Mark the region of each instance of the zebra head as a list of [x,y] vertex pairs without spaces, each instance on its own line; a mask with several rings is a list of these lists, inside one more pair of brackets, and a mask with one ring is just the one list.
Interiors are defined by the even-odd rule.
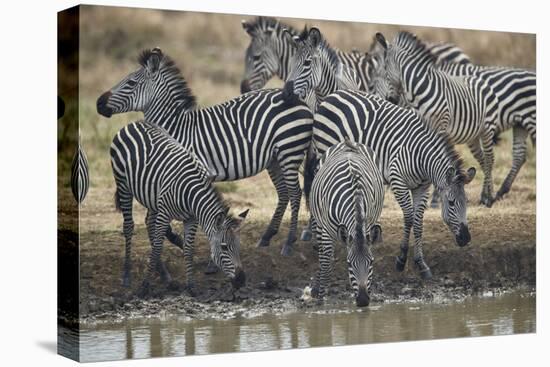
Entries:
[[256,22],[250,23],[243,20],[242,25],[243,28],[251,38],[250,43],[245,52],[245,74],[241,84],[241,93],[245,93],[253,90],[261,89],[272,77],[280,72],[281,64],[281,58],[279,55],[279,50],[285,51],[284,44],[278,36],[279,28],[279,22],[272,18],[260,18]]
[[308,100],[314,93],[315,88],[320,84],[322,76],[322,68],[320,54],[320,46],[323,42],[323,38],[318,28],[313,27],[310,29],[305,28],[299,36],[292,36],[289,32],[285,32],[285,36],[292,41],[296,49],[291,61],[291,69],[283,90],[283,97],[287,100],[291,100],[297,97],[304,101]]
[[97,101],[97,112],[106,117],[110,117],[114,114],[132,111],[145,112],[146,118],[149,111],[154,115],[161,111],[168,110],[168,107],[180,107],[185,109],[194,107],[195,100],[180,72],[171,59],[158,48],[151,50],[144,50],[138,58],[140,68],[128,75],[112,88],[100,96]]
[[370,228],[366,228],[365,219],[362,208],[361,197],[355,196],[355,228],[349,232],[345,225],[340,225],[338,229],[338,236],[341,242],[346,244],[347,252],[347,260],[349,279],[356,301],[357,306],[361,307],[368,306],[370,299],[370,295],[374,266],[374,258],[371,250],[372,244],[379,242],[382,231],[380,225],[376,224],[371,225]]
[[378,55],[382,55],[377,57],[378,64],[375,68],[373,79],[373,90],[381,97],[394,104],[399,105],[403,99],[403,82],[398,62],[396,58],[396,51],[394,46],[388,44],[384,36],[380,33],[376,33],[377,47],[376,45]]
[[222,270],[224,274],[230,278],[234,288],[239,288],[245,285],[246,281],[246,277],[240,259],[240,230],[248,213],[248,209],[240,214],[235,218],[231,216],[226,212],[222,212],[217,215],[215,219],[214,232],[210,242],[211,246],[211,258],[216,265]]
[[466,206],[467,201],[464,186],[472,181],[477,171],[473,167],[469,168],[465,174],[458,169],[451,166],[446,170],[444,182],[439,189],[442,203],[441,208],[443,220],[455,237],[456,244],[462,247],[467,245],[471,239],[466,216]]

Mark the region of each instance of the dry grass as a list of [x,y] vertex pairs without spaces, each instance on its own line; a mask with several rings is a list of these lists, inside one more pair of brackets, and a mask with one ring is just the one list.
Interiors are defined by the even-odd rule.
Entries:
[[[244,67],[244,51],[249,41],[248,35],[241,29],[240,20],[247,17],[213,14],[176,12],[123,8],[84,6],[81,14],[80,103],[80,126],[83,145],[89,159],[92,185],[82,211],[81,224],[84,231],[120,230],[121,216],[113,211],[112,198],[114,188],[109,159],[109,144],[116,131],[129,122],[141,118],[141,114],[134,113],[116,116],[110,119],[101,118],[95,111],[95,101],[100,94],[111,87],[131,71],[137,68],[136,58],[141,49],[158,46],[177,61],[201,105],[211,105],[237,96]],[[382,31],[389,39],[400,29],[409,29],[428,41],[451,41],[462,47],[477,63],[535,68],[535,35],[416,27],[402,27],[361,23],[350,23],[307,20],[307,24],[318,26],[333,46],[348,50],[354,48],[368,50],[375,31]],[[532,237],[534,242],[535,184],[535,154],[530,146],[528,159],[506,200],[498,203],[490,210],[477,206],[481,185],[481,173],[468,188],[468,196],[472,204],[468,216],[477,223],[505,223],[523,215],[533,222],[527,227],[533,231]],[[253,221],[267,222],[275,206],[276,196],[267,175],[264,174],[224,186],[225,195],[238,210],[250,206]],[[511,135],[507,132],[496,152],[495,173],[495,184],[500,185],[511,164]],[[401,212],[392,196],[388,191],[382,222],[401,221]],[[438,211],[429,210],[426,215],[428,219],[441,221]],[[290,24],[302,28],[305,21],[293,19],[283,19]],[[468,164],[476,166],[470,154],[461,148]],[[138,213],[137,224],[143,224],[143,211],[136,207]],[[271,86],[281,85],[280,81],[272,81]],[[301,219],[305,219],[306,212],[302,210]],[[65,177],[59,185],[66,186]]]

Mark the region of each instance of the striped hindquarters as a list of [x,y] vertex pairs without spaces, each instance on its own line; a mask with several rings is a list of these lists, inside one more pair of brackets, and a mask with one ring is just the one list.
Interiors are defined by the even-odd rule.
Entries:
[[71,189],[74,197],[76,201],[80,204],[84,201],[88,191],[90,183],[88,162],[87,157],[79,142],[77,149],[73,158],[71,169]]

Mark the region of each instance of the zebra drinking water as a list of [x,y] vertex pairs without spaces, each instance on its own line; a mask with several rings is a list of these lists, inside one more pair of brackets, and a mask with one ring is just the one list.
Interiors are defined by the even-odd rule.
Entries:
[[396,104],[400,98],[417,111],[431,128],[447,135],[453,144],[466,144],[483,169],[484,179],[480,202],[490,208],[494,200],[493,195],[492,171],[494,158],[493,153],[493,140],[496,129],[497,109],[497,99],[491,87],[482,79],[475,77],[453,77],[439,70],[436,65],[437,61],[424,44],[415,36],[407,32],[399,32],[392,45],[388,45],[383,35],[378,32],[377,40],[384,49],[384,63],[386,78],[389,88],[386,98]]
[[312,114],[304,103],[297,101],[286,102],[282,97],[282,90],[261,90],[248,93],[218,105],[200,109],[195,107],[195,99],[175,63],[159,49],[144,51],[139,59],[141,67],[126,77],[114,87],[100,96],[97,102],[97,111],[108,118],[113,114],[131,111],[143,111],[146,120],[163,128],[182,145],[195,153],[214,175],[214,181],[229,181],[253,176],[267,169],[278,194],[277,207],[269,225],[259,241],[258,246],[268,246],[272,238],[277,232],[289,201],[291,205],[291,221],[289,233],[280,253],[286,256],[290,255],[296,238],[298,214],[301,197],[301,190],[298,179],[298,171],[311,140]]
[[[407,259],[411,228],[414,234],[414,262],[423,279],[429,279],[432,275],[423,255],[423,217],[427,202],[430,185],[435,185],[441,194],[442,200],[441,214],[444,222],[454,236],[458,246],[466,246],[471,240],[466,214],[467,202],[464,187],[475,177],[475,168],[471,168],[464,172],[461,161],[448,138],[428,128],[415,112],[397,106],[371,94],[355,91],[340,90],[326,97],[315,114],[312,143],[317,154],[323,154],[332,146],[348,138],[352,141],[366,145],[374,151],[385,183],[389,185],[404,214],[404,227],[400,253],[396,260],[396,267],[399,272],[404,269]],[[308,160],[304,175],[304,181],[314,180],[315,162]]]
[[148,209],[147,229],[151,245],[151,255],[147,274],[139,291],[140,296],[146,294],[149,289],[153,270],[158,269],[164,281],[171,282],[171,277],[161,260],[162,244],[171,220],[183,221],[185,234],[184,255],[186,267],[187,284],[190,290],[194,289],[192,264],[193,260],[195,234],[199,224],[207,235],[211,250],[211,259],[231,280],[234,287],[241,287],[245,282],[245,275],[240,259],[239,229],[248,211],[243,212],[236,218],[231,217],[220,195],[213,186],[207,169],[192,153],[184,148],[161,128],[148,122],[136,122],[122,128],[113,139],[110,151],[112,167],[116,185],[115,199],[117,208],[121,210],[124,220],[123,229],[125,240],[125,258],[123,280],[123,285],[129,286],[131,279],[131,243],[134,226],[132,214],[132,203],[134,198]]
[[380,216],[383,207],[384,191],[383,179],[375,160],[374,152],[368,147],[345,140],[327,150],[319,162],[319,167],[312,184],[310,206],[314,221],[314,229],[318,242],[318,246],[320,270],[315,279],[312,294],[322,299],[325,295],[332,269],[332,263],[336,243],[345,244],[347,251],[347,260],[350,283],[358,306],[363,307],[369,304],[374,262],[371,246],[381,234],[380,226],[376,223]]

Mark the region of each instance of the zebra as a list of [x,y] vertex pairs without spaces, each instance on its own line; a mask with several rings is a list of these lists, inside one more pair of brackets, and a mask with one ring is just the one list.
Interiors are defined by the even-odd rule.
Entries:
[[413,108],[431,128],[448,135],[453,144],[467,144],[470,150],[483,169],[484,179],[480,203],[490,208],[494,201],[493,195],[492,168],[494,160],[493,149],[493,141],[496,130],[498,101],[492,88],[483,80],[477,77],[453,77],[438,69],[436,65],[437,60],[417,37],[411,33],[402,31],[398,33],[393,44],[389,45],[381,33],[377,33],[376,38],[385,51],[384,56],[385,77],[389,87],[386,97],[390,102],[397,103],[400,98],[404,99],[406,104]]
[[345,244],[347,251],[347,260],[350,284],[353,290],[357,306],[361,307],[369,305],[374,260],[371,247],[381,235],[381,227],[376,223],[380,216],[383,207],[384,191],[383,179],[375,160],[374,152],[364,145],[346,140],[329,148],[319,162],[318,169],[312,184],[310,204],[315,224],[315,233],[318,240],[318,246],[320,270],[315,279],[315,283],[312,289],[312,295],[324,298],[330,277],[335,243]]
[[463,65],[444,63],[439,63],[438,68],[450,75],[457,76],[474,76],[482,79],[491,86],[497,98],[498,104],[498,111],[495,136],[511,128],[513,135],[512,157],[512,166],[496,195],[494,200],[500,200],[509,192],[516,177],[526,160],[527,138],[529,136],[533,146],[536,146],[536,72],[516,68],[481,66],[470,64]]
[[[245,70],[243,79],[241,83],[241,93],[263,88],[268,81],[275,76],[286,82],[292,68],[292,58],[296,51],[291,37],[286,36],[287,31],[293,36],[299,36],[300,32],[291,26],[271,17],[259,17],[252,21],[242,20],[242,28],[250,37],[250,42],[245,52]],[[347,52],[338,49],[334,49],[336,56],[342,64],[353,70],[360,81],[360,90],[367,91],[373,91],[369,87],[370,72],[377,65],[373,65],[374,60],[370,57],[369,52],[354,50]],[[441,61],[452,63],[468,63],[470,59],[461,49],[451,43],[435,43],[428,46],[434,55]]]
[[[476,170],[472,167],[464,171],[462,162],[448,137],[427,127],[421,119],[414,111],[401,108],[375,95],[359,91],[340,90],[326,97],[315,114],[314,119],[312,145],[317,155],[323,154],[332,146],[348,138],[352,141],[366,145],[374,151],[385,184],[389,185],[404,214],[404,227],[400,253],[396,260],[396,269],[403,272],[407,259],[411,227],[414,234],[414,262],[424,280],[432,277],[431,271],[423,258],[423,215],[426,207],[430,185],[435,185],[441,194],[442,199],[441,214],[444,222],[453,235],[458,246],[466,246],[471,240],[466,214],[467,204],[464,185],[469,184],[475,176]],[[304,174],[304,181],[313,181],[315,162],[311,160],[307,162]],[[304,183],[305,196],[309,194]]]
[[[325,39],[318,28],[312,27],[309,31],[306,27],[299,36],[292,37],[296,50],[292,58],[292,67],[284,86],[284,92],[283,97],[288,100],[297,97],[306,102],[313,112],[325,96],[339,89],[361,90],[361,81],[353,69],[342,63],[338,57],[336,52]],[[286,30],[287,37],[291,36],[290,32]]]
[[131,281],[131,243],[134,226],[132,214],[132,203],[134,198],[148,210],[147,230],[152,248],[147,274],[138,292],[143,297],[149,290],[153,269],[158,269],[164,282],[171,282],[171,276],[160,259],[163,241],[171,220],[183,221],[185,234],[184,255],[187,285],[191,291],[195,288],[192,271],[195,235],[199,225],[204,230],[210,243],[212,260],[231,280],[233,287],[238,288],[244,285],[246,278],[240,259],[239,229],[249,210],[234,218],[228,214],[229,209],[213,185],[208,171],[192,152],[186,149],[161,128],[149,122],[139,121],[123,127],[112,140],[110,151],[112,169],[116,185],[115,202],[117,208],[122,212],[125,243],[125,258],[123,278],[123,285],[129,286]]
[[81,145],[80,138],[72,161],[71,170],[71,190],[74,197],[78,204],[81,204],[84,200],[87,194],[90,185],[89,168],[87,157]]
[[272,238],[277,232],[289,201],[291,206],[291,220],[289,232],[281,251],[282,256],[290,256],[295,238],[301,195],[298,171],[310,143],[313,117],[307,105],[299,101],[288,102],[282,99],[282,90],[260,90],[247,93],[223,103],[206,108],[198,109],[193,95],[180,71],[169,57],[157,48],[152,50],[145,50],[139,57],[140,68],[126,77],[114,87],[100,96],[97,102],[97,112],[107,117],[117,113],[132,111],[143,111],[146,120],[163,128],[183,146],[193,151],[214,175],[214,181],[230,181],[253,176],[267,169],[278,194],[277,207],[269,225],[259,241],[258,246],[268,246]]

